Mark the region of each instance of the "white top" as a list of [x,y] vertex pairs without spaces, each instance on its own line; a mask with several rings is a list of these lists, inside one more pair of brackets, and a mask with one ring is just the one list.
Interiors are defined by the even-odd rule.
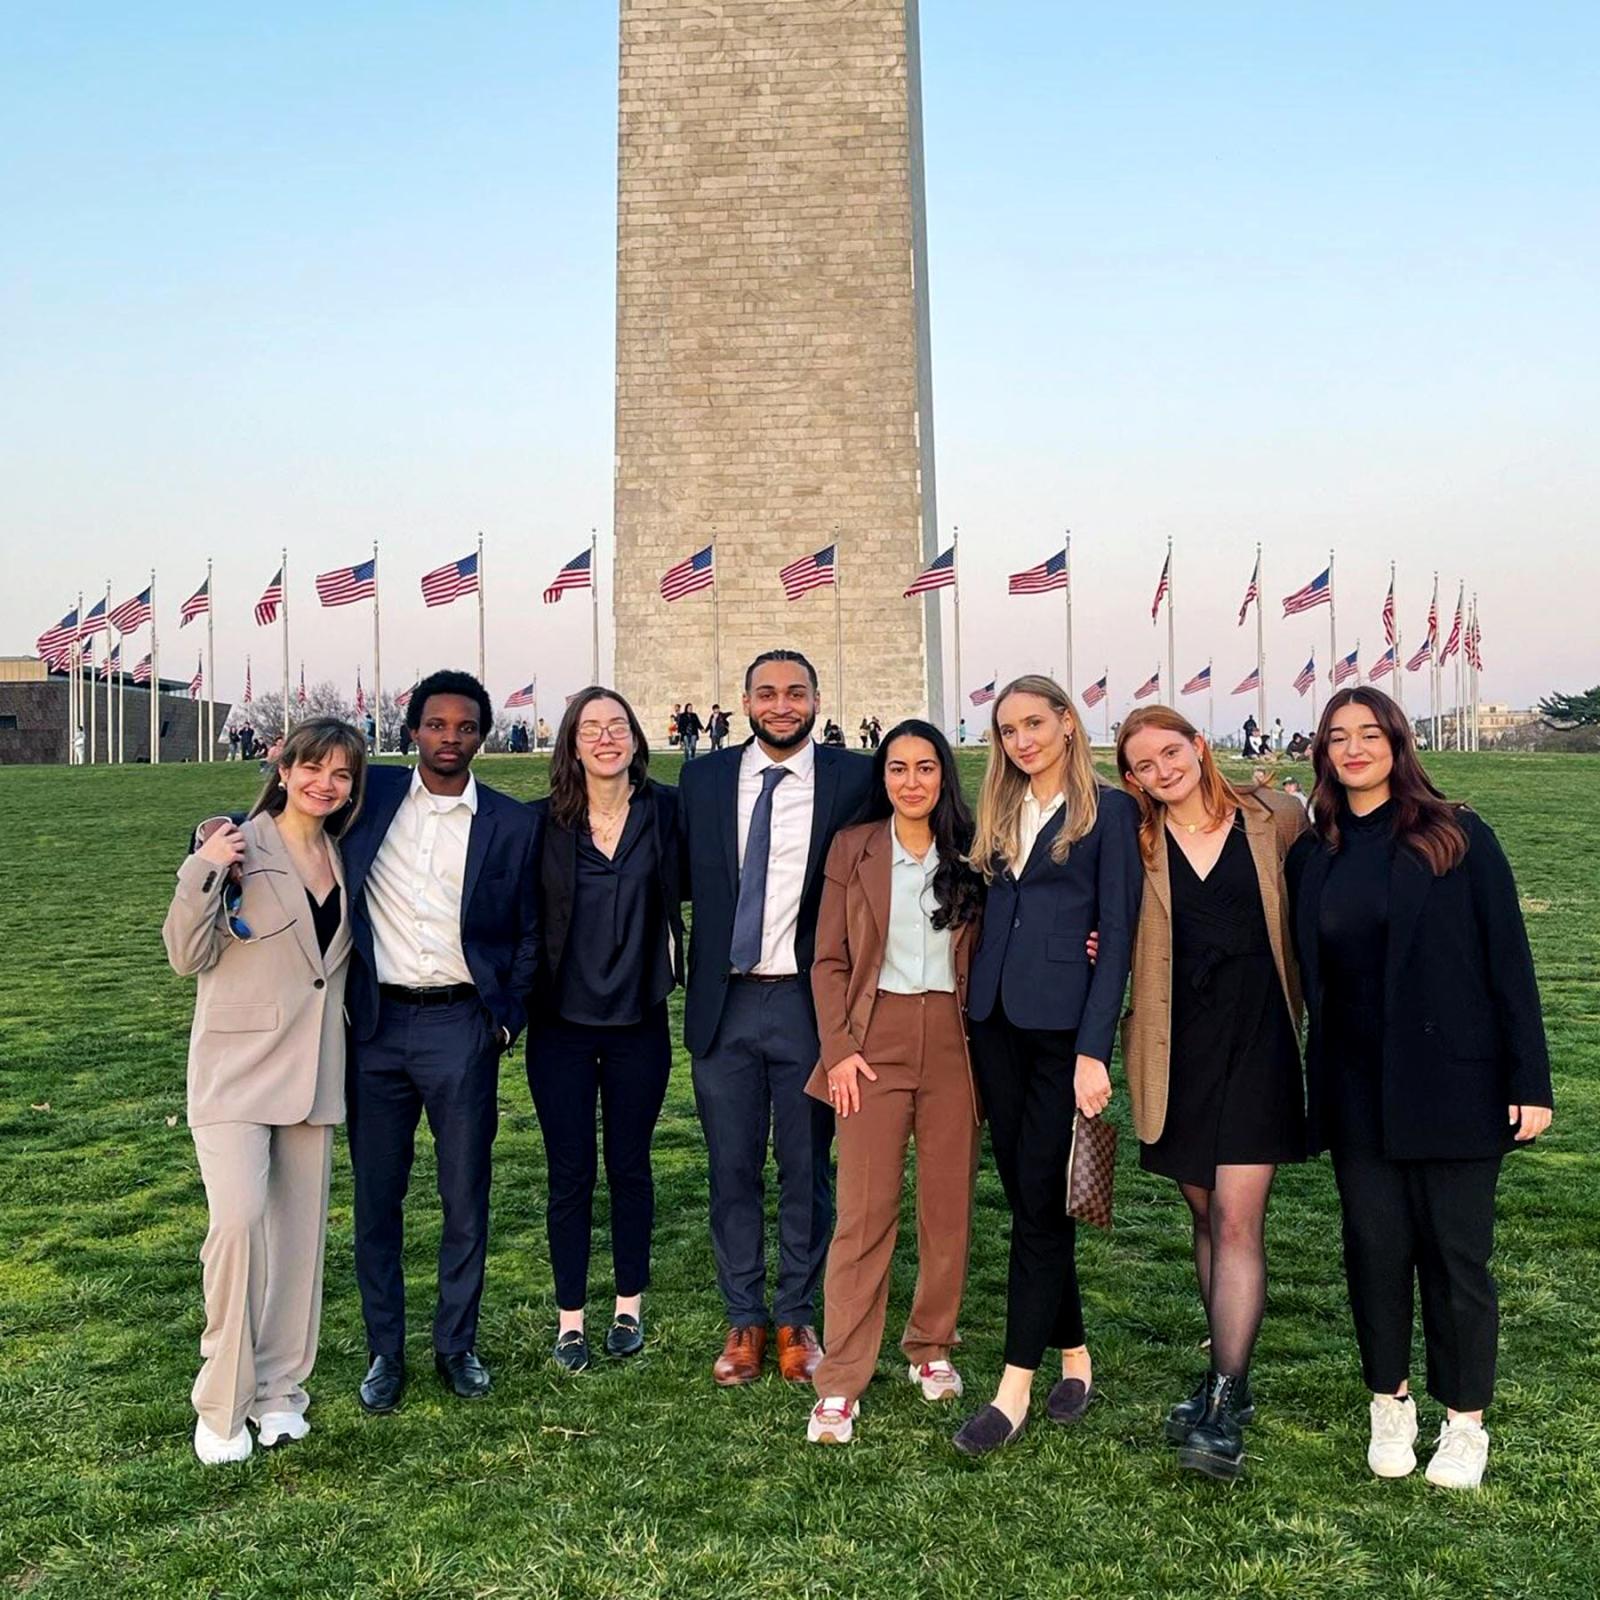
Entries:
[[377,981],[411,987],[438,987],[474,981],[464,959],[461,938],[462,897],[469,837],[479,798],[475,780],[469,773],[466,789],[458,796],[433,794],[424,787],[418,770],[414,769],[411,784],[377,852],[367,878],[367,901],[374,932]]
[[1039,834],[1047,822],[1064,805],[1064,794],[1059,792],[1048,804],[1041,806],[1030,786],[1025,793],[1020,811],[1018,834],[1018,854],[1009,864],[1014,875],[1021,874],[1031,854]]
[[795,937],[809,851],[814,805],[815,744],[809,738],[781,763],[773,761],[755,739],[742,752],[738,784],[737,839],[738,861],[742,873],[752,814],[762,788],[762,774],[771,767],[783,765],[789,774],[777,784],[772,796],[771,835],[766,882],[761,959],[751,971],[758,976],[792,976],[798,974]]
[[891,821],[892,856],[890,912],[883,959],[877,985],[881,993],[918,994],[955,991],[951,946],[951,930],[934,930],[930,918],[936,906],[932,883],[940,861],[936,847],[931,846],[921,862],[901,843]]

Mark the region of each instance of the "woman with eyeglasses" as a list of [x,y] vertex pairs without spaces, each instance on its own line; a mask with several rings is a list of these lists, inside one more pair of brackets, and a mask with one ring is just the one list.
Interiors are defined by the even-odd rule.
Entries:
[[173,970],[199,978],[188,1060],[187,1111],[208,1201],[209,1227],[201,1252],[206,1313],[201,1370],[193,1389],[196,1455],[207,1465],[243,1461],[252,1453],[251,1420],[264,1447],[306,1437],[309,1378],[318,1345],[333,1126],[344,1120],[345,1034],[343,1003],[351,940],[338,840],[361,806],[367,748],[360,730],[333,717],[302,722],[283,743],[263,790],[241,827],[222,817],[201,826],[196,850],[183,864],[162,933]]
[[573,697],[562,718],[552,755],[550,796],[533,802],[541,957],[530,1004],[526,1071],[546,1151],[548,1174],[547,1226],[558,1314],[555,1361],[571,1373],[590,1363],[585,1322],[593,1201],[597,1178],[596,1107],[598,1100],[610,1203],[615,1307],[603,1347],[611,1357],[628,1358],[643,1349],[642,1293],[648,1285],[654,1202],[650,1149],[671,1069],[666,997],[682,978],[683,936],[677,791],[649,779],[647,739],[630,705],[614,691],[594,685]]

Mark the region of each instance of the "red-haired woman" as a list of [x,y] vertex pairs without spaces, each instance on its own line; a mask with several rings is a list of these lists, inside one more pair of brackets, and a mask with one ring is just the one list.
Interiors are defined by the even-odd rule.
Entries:
[[1449,803],[1422,770],[1404,711],[1376,688],[1336,692],[1324,712],[1312,748],[1314,829],[1290,852],[1288,878],[1309,1016],[1307,1055],[1312,1143],[1331,1150],[1342,1206],[1346,1274],[1366,1384],[1372,1392],[1368,1464],[1378,1477],[1402,1477],[1414,1469],[1418,1423],[1408,1388],[1414,1279],[1421,1295],[1428,1393],[1448,1410],[1426,1477],[1437,1486],[1472,1489],[1480,1483],[1489,1448],[1481,1413],[1493,1395],[1498,1325],[1496,1290],[1488,1265],[1493,1245],[1495,1190],[1503,1155],[1549,1127],[1553,1093],[1532,958],[1509,865],[1492,830],[1468,808]]
[[1211,1370],[1189,1398],[1173,1407],[1165,1427],[1183,1465],[1223,1479],[1236,1478],[1244,1466],[1243,1426],[1254,1416],[1247,1371],[1266,1303],[1265,1211],[1277,1166],[1305,1154],[1304,1094],[1298,1043],[1300,996],[1289,925],[1283,860],[1308,823],[1299,803],[1262,785],[1236,789],[1222,777],[1205,738],[1176,710],[1154,706],[1136,709],[1121,726],[1116,753],[1122,781],[1138,802],[1146,889],[1133,952],[1132,1007],[1123,1030],[1123,1057],[1144,1168],[1175,1180],[1192,1212],[1195,1269],[1210,1331]]

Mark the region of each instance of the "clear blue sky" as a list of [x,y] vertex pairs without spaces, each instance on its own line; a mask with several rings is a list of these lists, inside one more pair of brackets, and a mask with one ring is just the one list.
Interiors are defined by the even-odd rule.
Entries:
[[[1180,677],[1214,654],[1225,689],[1250,666],[1254,644],[1233,623],[1257,538],[1266,542],[1269,597],[1305,582],[1339,548],[1340,637],[1374,659],[1388,560],[1400,560],[1402,626],[1415,638],[1434,567],[1481,592],[1489,698],[1515,701],[1600,679],[1595,624],[1600,245],[1600,10],[1591,5],[1070,5],[1022,0],[921,0],[941,521],[963,527],[966,686],[1061,655],[1018,655],[1017,611],[1044,629],[1053,601],[1006,602],[1004,571],[1041,559],[1074,529],[1079,684],[1109,662],[1118,706],[1165,644],[1147,612],[1167,535],[1177,539]],[[167,672],[186,675],[193,628],[174,635],[175,606],[217,558],[220,691],[236,693],[247,647],[270,682],[277,641],[247,611],[289,543],[308,675],[351,681],[371,642],[360,611],[314,612],[309,574],[384,544],[386,680],[476,648],[469,605],[423,616],[415,576],[489,534],[491,680],[497,699],[538,671],[550,705],[588,674],[584,598],[542,608],[538,588],[609,519],[611,491],[616,15],[604,0],[235,7],[124,2],[7,8],[0,66],[0,509],[9,581],[0,597],[0,651],[22,651],[79,587],[129,593],[160,567]],[[1326,656],[1326,613],[1279,625],[1267,634],[1274,707],[1291,716],[1287,681],[1314,643]]]

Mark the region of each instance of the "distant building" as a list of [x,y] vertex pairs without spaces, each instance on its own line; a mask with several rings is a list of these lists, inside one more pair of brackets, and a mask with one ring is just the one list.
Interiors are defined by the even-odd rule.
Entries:
[[[1485,748],[1503,741],[1510,732],[1541,721],[1537,710],[1520,710],[1503,703],[1481,702],[1478,709],[1479,744]],[[1441,747],[1448,750],[1456,747],[1456,715],[1453,710],[1440,714]],[[1469,708],[1464,719],[1470,734],[1471,713]],[[1428,719],[1418,718],[1419,727],[1426,727]]]

